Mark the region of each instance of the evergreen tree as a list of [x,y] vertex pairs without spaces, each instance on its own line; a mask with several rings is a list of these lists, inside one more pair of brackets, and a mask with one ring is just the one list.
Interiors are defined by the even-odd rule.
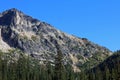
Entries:
[[62,56],[63,58],[61,51],[59,50],[55,59],[55,80],[62,80],[62,73],[63,69]]
[[61,51],[58,43],[56,43],[57,53],[56,57],[55,58],[55,75],[54,79],[57,80],[64,80],[63,74],[64,70],[63,57],[63,55]]

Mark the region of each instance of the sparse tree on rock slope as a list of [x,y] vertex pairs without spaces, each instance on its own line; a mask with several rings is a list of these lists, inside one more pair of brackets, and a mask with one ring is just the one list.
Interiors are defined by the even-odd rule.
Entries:
[[55,58],[55,75],[54,79],[57,80],[65,80],[65,70],[63,62],[63,55],[61,51],[58,43],[56,43],[57,53],[56,57]]

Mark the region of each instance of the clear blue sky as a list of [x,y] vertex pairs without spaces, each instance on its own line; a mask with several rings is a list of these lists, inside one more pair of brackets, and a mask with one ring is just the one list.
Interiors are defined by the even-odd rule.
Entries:
[[79,37],[85,37],[94,42],[101,45],[106,47],[113,51],[120,49],[120,0],[1,0],[0,3],[0,12],[4,11],[4,10],[12,8],[16,8],[31,16],[38,19],[49,23],[54,26],[54,27],[67,33],[75,35]]

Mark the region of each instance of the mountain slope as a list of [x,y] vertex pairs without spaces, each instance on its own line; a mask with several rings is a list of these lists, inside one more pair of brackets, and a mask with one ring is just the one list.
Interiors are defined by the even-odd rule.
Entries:
[[[4,43],[0,46],[4,45],[5,46],[5,50],[1,48],[0,49],[2,49],[4,51],[8,49],[17,48],[28,54],[29,54],[33,57],[43,61],[46,60],[54,61],[54,57],[55,57],[57,52],[56,43],[58,43],[62,52],[63,53],[65,62],[71,63],[74,68],[79,67],[80,67],[87,62],[90,61],[94,60],[96,62],[92,65],[97,64],[102,61],[112,53],[111,51],[104,47],[102,47],[90,41],[85,38],[80,38],[67,34],[56,29],[48,23],[42,22],[38,20],[26,15],[20,11],[16,9],[11,9],[4,12],[0,15],[0,23],[1,43]],[[97,54],[98,55],[103,58],[100,59],[99,61],[97,56],[97,58],[95,58]]]
[[101,63],[92,69],[86,72],[87,73],[83,75],[86,76],[88,80],[120,80],[120,51],[115,52],[112,56],[109,57]]
[[[99,67],[100,69],[104,71],[106,67],[110,69],[111,71],[114,67],[115,68],[117,69],[118,65],[120,68],[120,51],[118,51],[116,52],[105,60],[100,64],[96,67],[95,68]],[[120,71],[120,70],[119,69],[119,71]]]

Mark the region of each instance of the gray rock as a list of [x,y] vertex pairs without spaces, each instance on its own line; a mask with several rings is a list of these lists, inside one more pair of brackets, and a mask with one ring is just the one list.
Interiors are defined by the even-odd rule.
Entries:
[[[92,56],[92,55],[97,53],[98,52],[102,52],[101,54],[105,53],[109,55],[111,54],[111,51],[104,47],[98,45],[90,41],[85,38],[79,38],[72,35],[67,34],[56,29],[54,27],[47,23],[43,22],[40,21],[24,14],[22,12],[15,9],[11,9],[6,11],[1,14],[0,15],[0,20],[1,32],[1,36],[4,42],[6,42],[10,47],[17,48],[25,52],[26,53],[30,54],[34,57],[36,58],[43,59],[39,57],[42,57],[48,59],[53,59],[52,57],[56,55],[56,46],[55,48],[56,43],[56,41],[59,45],[63,54],[68,58],[65,59],[70,59],[75,63],[75,62],[69,55],[71,54],[75,56],[73,57],[77,57],[77,55],[80,55],[84,57],[84,61]],[[78,64],[78,62],[76,62],[77,66]],[[104,56],[106,56],[105,54]],[[68,61],[70,60],[66,60]]]

